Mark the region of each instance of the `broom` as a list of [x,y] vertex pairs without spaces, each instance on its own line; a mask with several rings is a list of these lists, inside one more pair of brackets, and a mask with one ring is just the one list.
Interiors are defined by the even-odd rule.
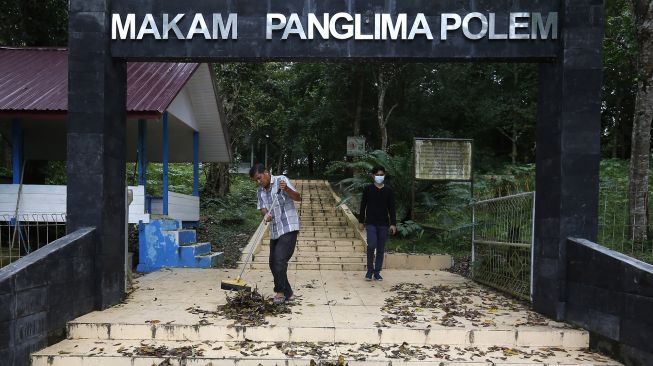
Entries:
[[[248,255],[239,275],[236,279],[231,280],[231,279],[221,281],[221,289],[229,291],[245,291],[250,292],[252,287],[248,285],[246,281],[241,278],[247,265],[249,261],[252,256],[254,248],[257,245],[252,244]],[[274,197],[272,205],[268,210],[268,213],[271,213],[278,202],[279,191]],[[265,216],[263,219],[264,224],[267,225],[267,222],[265,222]]]

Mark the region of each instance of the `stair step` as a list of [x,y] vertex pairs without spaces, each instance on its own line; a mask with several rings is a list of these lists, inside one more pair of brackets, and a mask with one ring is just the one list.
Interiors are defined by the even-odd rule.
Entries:
[[[357,238],[356,233],[342,233],[334,232],[336,233],[322,232],[311,232],[305,233],[300,230],[299,237],[298,235],[298,240],[328,239],[338,240],[345,239],[353,239]],[[263,239],[270,239],[269,233],[266,233],[263,237]]]
[[302,227],[307,226],[311,227],[309,226],[317,227],[324,226],[331,227],[343,225],[348,225],[347,221],[343,218],[343,219],[321,220],[308,220],[302,219],[300,216],[300,222]]
[[436,326],[425,329],[423,325],[410,328],[401,326],[385,328],[352,326],[338,326],[334,328],[331,320],[327,321],[330,327],[320,326],[317,322],[309,326],[298,326],[278,324],[248,327],[240,326],[233,326],[232,321],[208,318],[214,321],[206,325],[173,323],[169,324],[134,323],[119,322],[111,323],[100,323],[75,320],[68,323],[69,340],[79,340],[86,339],[98,341],[107,340],[117,343],[123,340],[163,341],[210,341],[221,342],[249,340],[257,342],[295,342],[354,342],[380,344],[406,343],[416,345],[427,345],[529,347],[561,347],[569,349],[580,349],[588,347],[589,338],[587,331],[570,328],[557,328],[532,326],[510,327],[454,327]]
[[[297,245],[332,245],[336,246],[347,245],[364,245],[363,241],[359,239],[349,238],[342,239],[324,238],[303,238],[299,237],[297,241]],[[269,241],[262,243],[263,245],[268,244],[269,246]]]
[[302,225],[301,230],[303,232],[349,232],[353,231],[351,227],[345,225],[341,226],[310,226]]
[[[288,271],[303,270],[313,270],[346,271],[366,271],[366,264],[360,263],[332,263],[324,262],[326,263],[306,262],[288,262]],[[267,262],[254,262],[250,263],[250,268],[254,270],[262,270],[269,269],[269,263]]]
[[[235,366],[246,364],[266,366],[279,365],[307,365],[313,361],[319,365],[321,361],[336,365],[338,356],[342,355],[346,364],[353,366],[369,366],[399,364],[410,366],[433,366],[540,365],[545,362],[550,365],[559,364],[569,366],[616,366],[621,364],[603,356],[583,350],[554,350],[544,347],[521,347],[515,350],[502,348],[476,347],[468,350],[463,347],[439,346],[404,346],[405,353],[399,353],[402,343],[385,344],[377,347],[359,343],[337,344],[331,342],[320,345],[320,357],[315,353],[311,346],[301,342],[280,344],[269,342],[255,342],[240,343],[236,342],[148,341],[143,345],[138,341],[117,341],[66,340],[32,355],[32,366],[44,366],[95,365],[95,366],[168,364],[173,365],[218,365]],[[153,356],[138,356],[135,351],[146,347],[150,349],[169,350],[182,348],[200,350],[202,355],[193,354],[170,356],[163,355]]]
[[[361,242],[353,244],[349,243],[336,244],[323,242],[316,244],[306,243],[302,242],[296,244],[296,248],[303,250],[323,251],[330,250],[338,250],[340,251],[350,249],[348,250],[357,249],[365,249],[367,246]],[[269,242],[265,241],[260,245],[260,249],[265,250],[270,247]],[[315,249],[317,248],[324,248],[322,249]]]
[[176,220],[163,218],[161,219],[152,220],[151,219],[150,224],[155,224],[159,226],[162,231],[174,231],[182,229],[182,222],[178,220]]
[[179,244],[182,245],[190,243],[194,243],[197,242],[196,234],[196,230],[188,230],[184,229],[186,230],[179,230],[178,232]]
[[204,243],[200,243],[181,246],[178,249],[178,253],[180,254],[182,261],[191,260],[191,261],[197,256],[204,255],[210,253],[212,248],[211,243],[206,242]]
[[[302,255],[296,252],[290,260],[289,263],[327,263],[350,264],[365,264],[367,259],[362,256],[357,256],[358,253],[346,256],[335,257],[333,256],[322,257],[318,255],[312,256]],[[258,254],[253,257],[252,263],[263,263],[268,264],[269,252],[265,253]]]
[[[308,257],[313,258],[315,257],[324,259],[329,258],[340,258],[345,256],[355,258],[366,258],[366,252],[353,252],[346,254],[342,252],[322,252],[318,253],[312,252],[306,252],[302,250],[298,250],[296,249],[293,257]],[[262,251],[254,255],[261,257],[265,257],[269,256],[269,251],[264,252]],[[338,262],[335,259],[331,262]]]
[[224,263],[224,252],[211,252],[195,256],[196,268],[214,268]]

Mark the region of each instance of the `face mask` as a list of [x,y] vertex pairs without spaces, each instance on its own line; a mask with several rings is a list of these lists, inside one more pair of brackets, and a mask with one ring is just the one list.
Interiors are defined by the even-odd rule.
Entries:
[[385,177],[383,176],[374,176],[374,180],[376,184],[383,184],[384,180]]

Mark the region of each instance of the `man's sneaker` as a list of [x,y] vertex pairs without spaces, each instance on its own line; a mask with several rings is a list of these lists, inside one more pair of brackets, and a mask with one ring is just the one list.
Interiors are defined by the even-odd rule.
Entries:
[[378,281],[382,281],[383,280],[382,276],[378,273],[375,273],[374,275],[374,279]]
[[372,276],[373,276],[372,272],[367,272],[365,276],[365,280],[367,281],[371,281],[372,280]]

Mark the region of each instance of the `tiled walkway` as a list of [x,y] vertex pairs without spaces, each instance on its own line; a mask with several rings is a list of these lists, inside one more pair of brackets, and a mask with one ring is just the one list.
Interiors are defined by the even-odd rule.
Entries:
[[[330,271],[291,271],[290,279],[299,298],[290,308],[292,313],[266,318],[267,324],[247,327],[215,314],[217,306],[225,303],[227,294],[220,289],[220,280],[235,276],[235,270],[211,270],[175,269],[156,272],[137,279],[136,288],[125,303],[103,311],[88,314],[69,323],[69,339],[33,355],[33,365],[159,365],[250,364],[254,365],[309,364],[310,359],[317,362],[338,361],[364,365],[407,363],[425,365],[555,364],[576,365],[619,365],[607,358],[585,351],[588,345],[588,334],[565,324],[550,321],[529,310],[524,304],[477,285],[462,277],[443,271],[383,271],[384,281],[365,282],[362,272]],[[272,279],[268,271],[252,270],[244,276],[262,294],[272,296]]]

